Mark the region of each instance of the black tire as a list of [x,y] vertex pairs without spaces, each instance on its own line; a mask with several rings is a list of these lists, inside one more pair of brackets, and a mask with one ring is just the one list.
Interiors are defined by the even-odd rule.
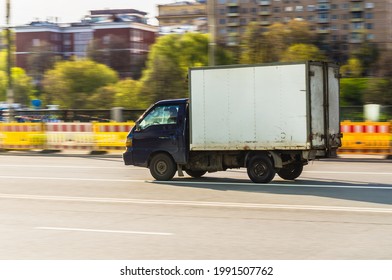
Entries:
[[257,155],[253,157],[252,157],[249,162],[247,168],[247,172],[250,179],[255,183],[267,183],[271,182],[274,177],[276,173],[271,159],[266,155]]
[[206,174],[206,171],[194,170],[190,170],[188,169],[184,171],[190,176],[195,178],[199,178]]
[[165,154],[156,154],[152,159],[149,167],[151,175],[157,180],[162,181],[166,181],[171,180],[174,176],[176,172],[176,166],[173,160],[169,155]]
[[300,176],[303,170],[303,165],[301,162],[297,162],[288,165],[282,168],[277,172],[279,176],[283,179],[288,180],[294,180]]

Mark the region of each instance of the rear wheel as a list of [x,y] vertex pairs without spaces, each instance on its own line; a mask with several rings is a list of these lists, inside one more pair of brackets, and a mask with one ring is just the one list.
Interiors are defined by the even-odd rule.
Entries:
[[172,158],[166,154],[156,154],[152,159],[149,167],[151,175],[157,180],[164,181],[171,180],[174,176],[176,172],[176,166]]
[[190,176],[195,178],[199,178],[206,174],[206,171],[194,170],[192,170],[188,169],[184,171]]
[[269,183],[274,177],[276,173],[271,158],[266,155],[258,155],[251,158],[247,167],[247,172],[250,179],[255,183]]
[[290,164],[282,168],[278,171],[278,175],[283,179],[288,180],[293,180],[299,177],[301,174],[303,170],[303,164],[300,162],[296,162],[291,164]]

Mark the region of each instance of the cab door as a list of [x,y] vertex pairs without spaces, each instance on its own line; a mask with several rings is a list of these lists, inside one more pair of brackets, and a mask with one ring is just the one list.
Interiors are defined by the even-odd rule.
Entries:
[[143,166],[147,166],[148,160],[151,154],[155,152],[167,152],[177,161],[183,141],[183,131],[181,124],[183,123],[181,120],[182,110],[184,106],[181,104],[161,104],[154,107],[146,114],[142,120],[138,122],[133,134],[133,158],[136,165]]

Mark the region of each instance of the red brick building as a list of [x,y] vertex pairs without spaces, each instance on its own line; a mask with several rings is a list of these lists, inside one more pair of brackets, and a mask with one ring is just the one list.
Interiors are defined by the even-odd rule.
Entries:
[[33,22],[27,25],[15,27],[16,39],[16,65],[27,70],[27,72],[34,75],[34,72],[39,72],[40,68],[44,68],[44,64],[43,60],[51,60],[52,62],[57,58],[68,59],[72,57],[83,58],[87,56],[88,52],[98,61],[106,64],[119,72],[120,76],[138,78],[140,75],[141,68],[144,63],[150,47],[155,42],[157,31],[157,27],[147,24],[145,17],[147,13],[131,9],[126,10],[113,10],[91,11],[91,15],[80,22],[68,24],[60,24],[49,22]]

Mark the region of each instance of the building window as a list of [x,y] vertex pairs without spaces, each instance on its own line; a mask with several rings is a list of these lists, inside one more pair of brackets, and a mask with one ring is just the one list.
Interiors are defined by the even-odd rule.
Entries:
[[363,29],[363,23],[359,22],[355,22],[357,23],[352,23],[352,29],[354,30],[358,30]]
[[366,29],[370,30],[373,29],[373,24],[371,23],[366,23]]
[[293,11],[293,7],[285,7],[285,12],[292,12]]
[[40,39],[33,39],[32,42],[32,46],[35,47],[40,47],[41,46],[41,42]]
[[376,37],[375,36],[374,34],[367,34],[367,39],[372,40]]
[[226,24],[226,19],[220,19],[219,22],[219,24],[224,25]]
[[308,5],[307,7],[307,11],[315,11],[316,9],[315,5]]
[[343,3],[342,5],[342,9],[348,9],[349,8],[349,4],[347,3]]
[[226,4],[226,0],[219,0],[219,4]]
[[304,10],[303,7],[304,6],[296,6],[295,9],[296,12],[302,12]]
[[103,37],[102,40],[103,44],[107,45],[110,44],[111,39],[110,41],[110,35],[107,35]]
[[373,19],[374,17],[373,18],[373,13],[365,13],[365,18],[368,19]]
[[366,3],[365,6],[366,9],[371,9],[375,7],[375,4],[373,3]]

